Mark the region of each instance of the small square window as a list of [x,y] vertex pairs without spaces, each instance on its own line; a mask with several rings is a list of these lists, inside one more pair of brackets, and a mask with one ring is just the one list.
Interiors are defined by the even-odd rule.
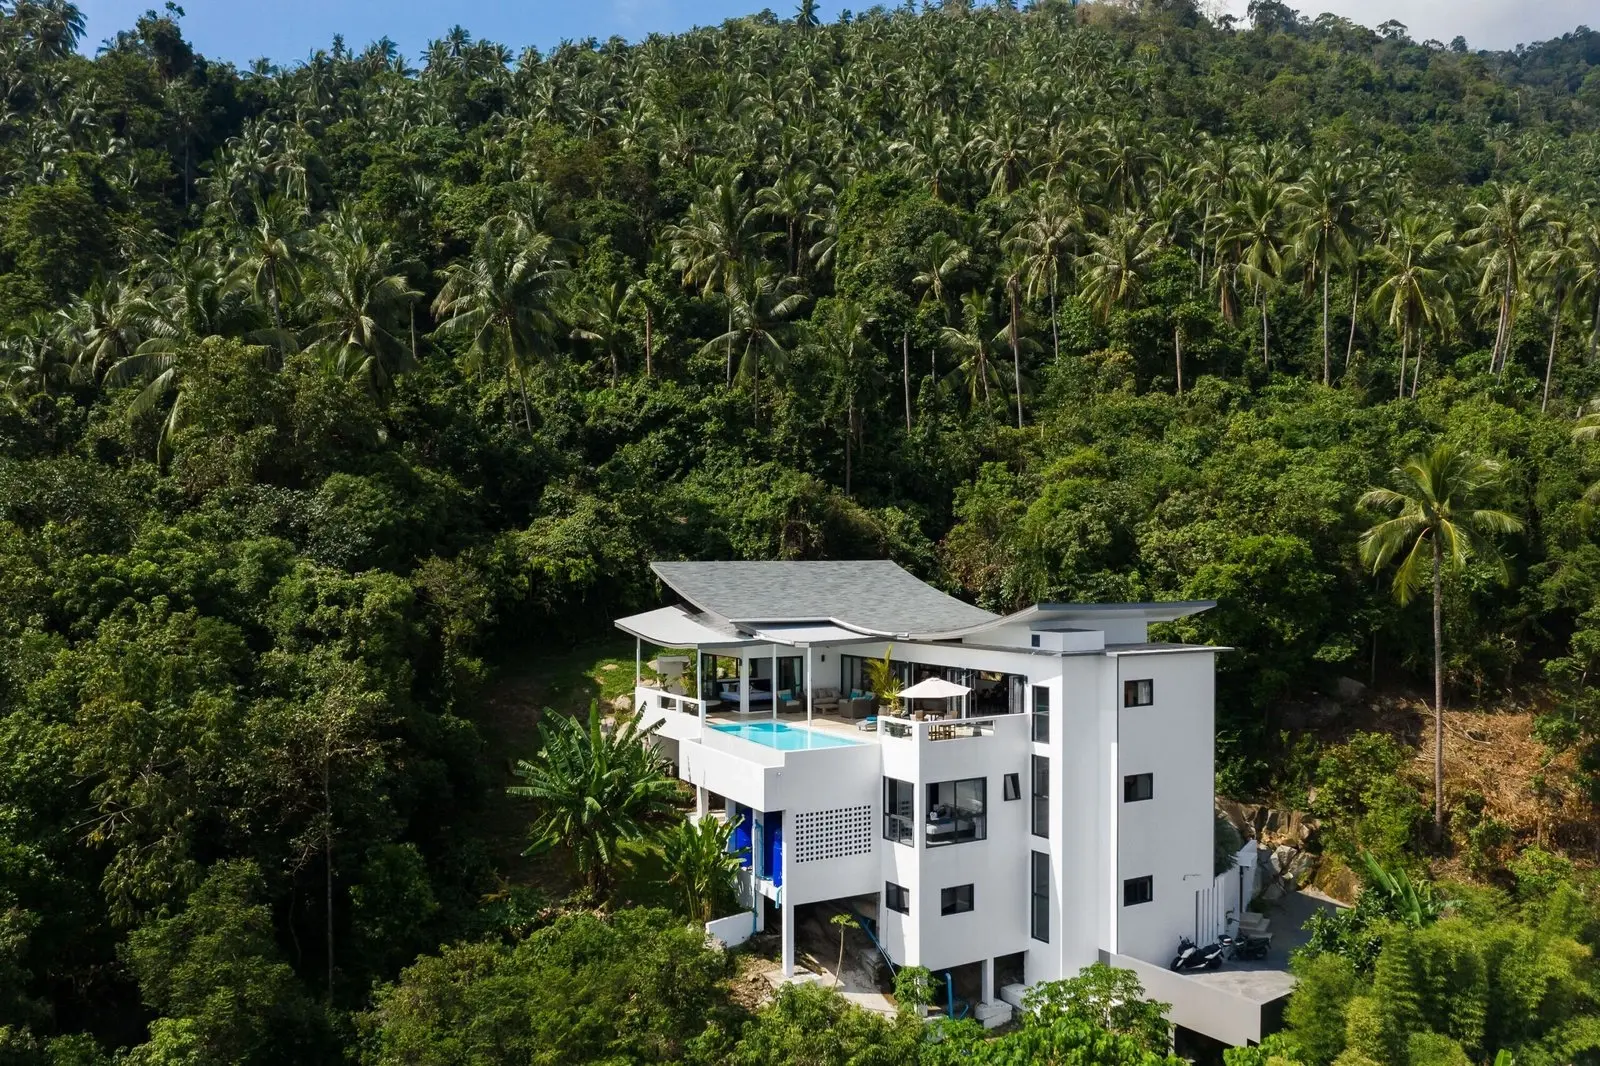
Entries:
[[1020,799],[1020,785],[1018,773],[1008,773],[1003,776],[1003,800],[1012,801]]
[[1149,800],[1153,798],[1153,773],[1145,773],[1124,776],[1124,802],[1135,802]]
[[1124,906],[1132,906],[1151,902],[1153,898],[1153,877],[1148,875],[1124,880]]
[[974,888],[972,884],[941,889],[941,915],[946,916],[973,911],[974,904]]
[[1148,706],[1153,704],[1153,681],[1149,679],[1129,680],[1124,682],[1124,707]]
[[903,886],[890,882],[885,882],[884,902],[885,908],[904,914],[909,914],[910,902],[908,891]]
[[1037,648],[1040,647],[1040,638],[1039,634],[1031,634],[1031,647]]

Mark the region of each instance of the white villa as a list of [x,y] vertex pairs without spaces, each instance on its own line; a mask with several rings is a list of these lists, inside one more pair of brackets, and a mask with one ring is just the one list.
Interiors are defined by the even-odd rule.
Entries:
[[[1151,997],[1172,1003],[1173,1023],[1233,1044],[1259,1040],[1289,982],[1228,982],[1241,974],[1179,975],[1167,970],[1182,935],[1209,943],[1248,894],[1246,869],[1213,878],[1214,659],[1222,648],[1150,642],[1146,627],[1205,611],[1212,603],[1042,604],[1002,617],[951,598],[887,562],[657,562],[653,571],[683,602],[616,621],[645,648],[690,650],[690,657],[659,660],[665,681],[636,686],[635,703],[683,780],[695,786],[700,816],[725,811],[737,827],[736,844],[749,848],[746,920],[754,930],[780,923],[784,975],[795,972],[795,908],[832,901],[856,911],[891,965],[923,965],[939,975],[989,1024],[1006,1017],[1027,984],[1064,977],[1097,960],[1135,969]],[[870,690],[868,663],[886,656],[909,697],[888,708]]]

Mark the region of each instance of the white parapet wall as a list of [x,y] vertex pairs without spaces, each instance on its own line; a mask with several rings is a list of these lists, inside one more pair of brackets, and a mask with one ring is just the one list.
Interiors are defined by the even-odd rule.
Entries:
[[754,915],[749,912],[741,912],[736,914],[706,922],[704,927],[707,934],[725,948],[731,948],[741,945],[753,935],[755,922]]

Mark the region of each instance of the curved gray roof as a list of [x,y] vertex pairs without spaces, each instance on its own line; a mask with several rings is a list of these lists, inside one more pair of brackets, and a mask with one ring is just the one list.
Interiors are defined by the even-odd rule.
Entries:
[[831,622],[868,635],[889,636],[958,630],[993,622],[999,617],[934,589],[889,560],[832,561],[656,562],[651,567],[664,583],[694,606],[733,624]]

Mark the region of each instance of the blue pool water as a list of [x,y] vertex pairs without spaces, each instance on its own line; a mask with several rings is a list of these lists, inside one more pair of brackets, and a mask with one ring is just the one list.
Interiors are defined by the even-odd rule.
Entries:
[[781,722],[757,722],[721,724],[711,725],[712,729],[772,748],[787,751],[856,746],[857,741],[813,731],[807,728],[791,726]]

